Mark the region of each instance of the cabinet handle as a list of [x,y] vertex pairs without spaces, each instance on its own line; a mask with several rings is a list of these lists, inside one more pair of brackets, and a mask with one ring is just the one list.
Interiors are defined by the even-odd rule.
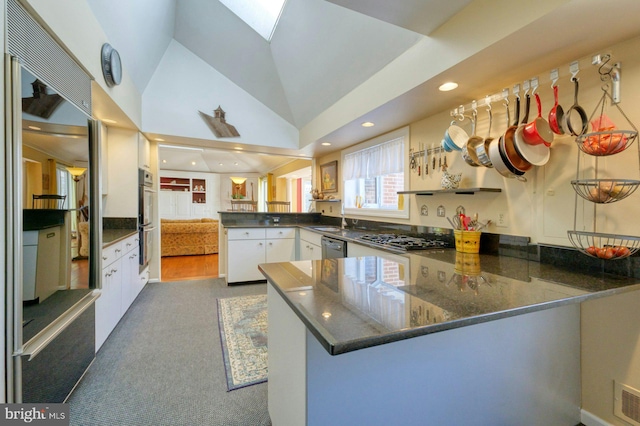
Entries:
[[107,260],[107,257],[103,256],[102,258],[103,260]]
[[245,235],[249,235],[249,232],[245,232]]
[[129,257],[129,259],[133,259],[136,257],[132,255],[132,256]]
[[110,273],[107,273],[106,272],[105,277],[109,277],[113,274]]
[[130,243],[126,243],[126,246],[129,247],[133,244]]
[[264,244],[261,242],[258,244],[261,246]]
[[118,271],[117,269],[113,269],[112,268],[111,273],[114,273]]
[[121,252],[121,250],[119,249],[115,249],[116,254],[117,253]]

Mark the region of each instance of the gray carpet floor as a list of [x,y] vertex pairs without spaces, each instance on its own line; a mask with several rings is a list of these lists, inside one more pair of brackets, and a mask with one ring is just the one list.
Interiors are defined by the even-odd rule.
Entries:
[[69,399],[71,425],[90,426],[94,425],[115,426],[170,425],[255,426],[271,424],[267,409],[267,382],[228,392],[223,363],[217,316],[216,298],[267,293],[265,284],[227,287],[223,278],[164,283],[150,283],[143,290],[99,351],[94,362]]

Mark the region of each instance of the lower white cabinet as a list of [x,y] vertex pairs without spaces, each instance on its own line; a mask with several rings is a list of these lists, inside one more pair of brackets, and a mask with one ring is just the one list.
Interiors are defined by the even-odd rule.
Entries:
[[322,259],[321,236],[320,234],[314,233],[300,228],[299,250],[298,259],[301,260],[318,260]]
[[234,283],[256,281],[264,281],[264,277],[258,269],[257,265],[261,263],[295,261],[295,228],[230,228],[227,235],[227,283]]
[[101,295],[96,301],[95,312],[96,322],[95,339],[96,351],[99,349],[131,305],[146,283],[139,274],[139,238],[137,234],[122,241],[117,242],[103,249],[102,259],[103,261]]

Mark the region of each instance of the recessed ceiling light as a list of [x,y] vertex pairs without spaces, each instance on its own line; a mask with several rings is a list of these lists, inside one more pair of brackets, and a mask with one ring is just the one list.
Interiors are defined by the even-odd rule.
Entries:
[[203,152],[203,148],[192,147],[184,146],[171,145],[159,144],[158,146],[161,148],[167,148],[172,149],[185,150],[198,151]]
[[234,147],[235,150],[243,150],[243,148],[241,147]]
[[438,87],[441,92],[442,91],[450,91],[456,89],[458,86],[458,84],[454,82],[447,82]]
[[322,315],[323,318],[328,319],[333,315],[329,312],[323,312]]
[[167,161],[168,160],[164,159],[163,158],[162,163],[167,163]]
[[239,162],[234,162],[234,166],[235,164],[237,167],[238,163]]
[[36,126],[28,126],[29,129],[34,130],[41,130],[41,128]]
[[322,143],[321,144],[321,145],[325,146],[329,146],[332,144],[328,142],[324,142]]
[[192,165],[196,165],[196,162],[194,161],[191,162]]
[[219,163],[220,166],[224,165],[222,164],[224,163]]
[[373,127],[375,124],[372,122],[366,121],[368,122],[364,122],[360,125],[363,127]]
[[116,120],[108,119],[102,119],[103,122],[111,124],[116,124],[117,122]]
[[156,138],[153,140],[160,142],[164,142],[165,140],[161,138]]

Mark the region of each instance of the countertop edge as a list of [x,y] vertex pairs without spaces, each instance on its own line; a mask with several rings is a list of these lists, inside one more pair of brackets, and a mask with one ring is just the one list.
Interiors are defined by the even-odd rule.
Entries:
[[[139,231],[136,229],[125,229],[121,230],[123,234],[107,242],[103,241],[102,247],[103,249],[108,247],[132,236],[138,234]],[[103,231],[103,237],[104,235],[104,229]],[[126,234],[123,232],[127,232]]]

